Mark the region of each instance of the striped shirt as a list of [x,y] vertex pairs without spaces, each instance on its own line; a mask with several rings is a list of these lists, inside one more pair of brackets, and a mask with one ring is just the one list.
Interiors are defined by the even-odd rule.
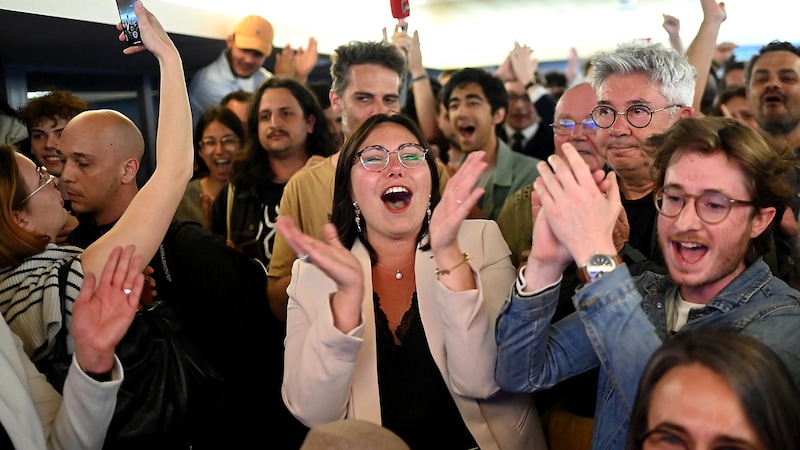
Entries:
[[[77,247],[49,244],[44,252],[27,258],[20,265],[0,268],[0,312],[13,332],[22,339],[25,353],[36,363],[50,353],[53,340],[62,326],[61,300],[66,300],[67,324],[69,327],[72,306],[83,282],[83,270],[79,259],[83,250]],[[67,263],[71,263],[67,286],[62,290],[59,286],[59,269]],[[74,344],[69,334],[66,342],[68,353],[74,353]]]

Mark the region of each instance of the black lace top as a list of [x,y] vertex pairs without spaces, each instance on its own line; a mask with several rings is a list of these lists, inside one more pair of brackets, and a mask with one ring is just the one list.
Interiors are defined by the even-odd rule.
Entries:
[[467,428],[429,350],[423,326],[419,316],[417,296],[416,291],[412,297],[411,307],[404,315],[396,333],[401,345],[396,345],[387,318],[380,307],[380,299],[377,293],[373,294],[376,329],[378,373],[382,421],[384,426],[398,434],[413,450],[424,449],[469,449],[478,447]]

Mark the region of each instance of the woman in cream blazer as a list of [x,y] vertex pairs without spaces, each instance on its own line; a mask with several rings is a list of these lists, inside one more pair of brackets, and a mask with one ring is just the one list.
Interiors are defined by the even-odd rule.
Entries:
[[[495,222],[486,220],[464,220],[483,192],[472,188],[485,167],[481,152],[474,153],[450,181],[440,201],[434,161],[424,150],[424,140],[412,122],[400,116],[376,115],[366,121],[349,137],[343,148],[336,177],[333,222],[326,230],[327,242],[302,234],[289,219],[280,218],[277,227],[300,257],[294,265],[289,293],[283,397],[288,409],[307,426],[348,418],[368,420],[390,428],[415,448],[545,449],[541,425],[530,396],[501,392],[494,380],[495,349],[494,321],[515,277],[510,252]],[[380,345],[381,321],[385,314],[398,349],[404,348],[403,331],[415,320],[420,321],[428,351],[455,408],[438,410],[442,403],[419,405],[403,402],[402,393],[407,390],[411,399],[421,386],[435,391],[437,384],[428,378],[416,378],[414,368],[394,366],[410,376],[381,386],[381,365],[394,358]],[[396,393],[390,410],[385,402],[392,391]]]

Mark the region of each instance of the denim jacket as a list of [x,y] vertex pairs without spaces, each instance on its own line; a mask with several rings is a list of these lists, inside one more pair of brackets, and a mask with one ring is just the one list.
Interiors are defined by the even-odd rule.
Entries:
[[[498,350],[495,379],[502,389],[512,392],[531,392],[550,387],[561,381],[600,365],[592,449],[624,449],[631,412],[641,374],[651,355],[667,339],[666,294],[673,283],[665,276],[647,272],[635,279],[623,265],[577,292],[572,299],[577,311],[555,324],[549,324],[558,300],[558,284],[531,295],[522,295],[520,281],[516,283],[497,320],[496,335]],[[772,275],[766,263],[759,259],[735,279],[709,303],[691,311],[683,331],[700,327],[728,326],[759,339],[774,350],[788,367],[795,380],[800,382],[800,293]]]

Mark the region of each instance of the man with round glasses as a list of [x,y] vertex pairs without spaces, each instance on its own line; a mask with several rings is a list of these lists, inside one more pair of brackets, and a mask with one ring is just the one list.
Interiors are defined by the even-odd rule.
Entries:
[[642,145],[653,134],[664,132],[679,119],[693,116],[692,106],[695,89],[696,70],[686,59],[672,50],[656,44],[642,47],[622,46],[614,52],[598,56],[593,62],[594,72],[592,82],[597,90],[597,106],[592,110],[591,117],[597,125],[596,142],[607,163],[617,176],[623,206],[630,225],[629,246],[641,253],[639,261],[649,260],[661,265],[662,261],[655,236],[656,211],[652,199],[653,181],[650,169],[651,157],[643,150]]
[[[658,212],[657,237],[669,275],[647,271],[634,278],[617,254],[611,234],[621,208],[621,192],[616,177],[605,177],[601,170],[592,173],[574,149],[567,147],[562,155],[550,159],[553,172],[542,171],[531,204],[540,208],[535,225],[531,253],[497,322],[498,359],[495,378],[503,389],[513,392],[537,391],[599,367],[592,449],[624,449],[632,406],[641,374],[652,353],[674,334],[698,328],[727,327],[757,338],[774,350],[789,368],[796,382],[800,380],[800,293],[775,276],[762,258],[769,250],[773,220],[795,193],[784,174],[794,169],[795,159],[772,148],[758,133],[733,118],[705,117],[681,119],[664,133],[655,135],[643,142],[652,158],[654,194],[647,198]],[[582,285],[572,298],[577,312],[551,326],[549,320],[555,310],[562,271],[574,260]]]

